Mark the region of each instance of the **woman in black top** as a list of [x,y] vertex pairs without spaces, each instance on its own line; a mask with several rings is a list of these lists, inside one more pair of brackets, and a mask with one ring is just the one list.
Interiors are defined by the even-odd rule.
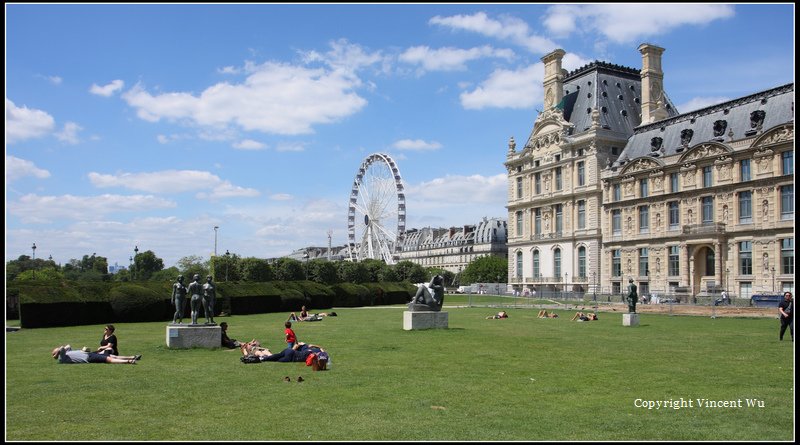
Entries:
[[113,355],[119,355],[117,344],[117,339],[114,333],[115,329],[113,325],[106,325],[103,336],[100,343],[100,346],[97,350],[98,353]]

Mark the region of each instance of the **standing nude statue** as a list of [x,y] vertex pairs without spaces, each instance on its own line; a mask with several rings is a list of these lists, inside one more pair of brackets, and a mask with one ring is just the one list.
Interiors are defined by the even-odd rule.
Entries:
[[175,308],[175,311],[173,319],[173,324],[181,324],[185,309],[187,289],[184,283],[184,277],[181,275],[177,277],[177,282],[173,286],[173,290],[171,300]]
[[199,309],[201,302],[202,286],[199,282],[200,277],[198,273],[193,276],[193,280],[188,287],[188,292],[191,296],[190,302],[191,304],[191,311],[192,325],[196,325]]
[[213,317],[215,298],[215,287],[212,281],[212,276],[208,274],[207,278],[207,282],[202,286],[203,291],[202,302],[205,314],[206,320],[206,324],[215,324]]

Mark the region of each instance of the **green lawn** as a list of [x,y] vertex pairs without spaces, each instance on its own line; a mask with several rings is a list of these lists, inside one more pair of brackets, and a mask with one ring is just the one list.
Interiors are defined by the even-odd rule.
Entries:
[[[340,316],[293,326],[300,340],[322,344],[331,352],[331,370],[314,373],[302,363],[241,364],[237,350],[170,350],[165,347],[165,323],[116,324],[121,354],[143,354],[138,365],[59,365],[48,354],[58,344],[97,346],[102,334],[102,325],[24,330],[6,333],[6,440],[142,440],[342,440],[570,440],[593,441],[653,440],[788,441],[794,440],[793,342],[778,342],[778,320],[641,315],[640,327],[623,327],[620,313],[601,313],[599,322],[569,322],[572,312],[561,312],[558,319],[536,319],[536,309],[509,309],[510,319],[486,320],[494,308],[449,308],[449,330],[403,331],[402,308],[333,308]],[[242,340],[257,338],[276,351],[282,348],[284,313],[218,318],[229,323],[230,336]],[[692,400],[693,408],[649,410],[635,406],[639,401]],[[697,399],[742,401],[742,408],[697,407]],[[746,407],[747,399],[759,399],[765,407]],[[306,382],[294,381],[301,374]]]

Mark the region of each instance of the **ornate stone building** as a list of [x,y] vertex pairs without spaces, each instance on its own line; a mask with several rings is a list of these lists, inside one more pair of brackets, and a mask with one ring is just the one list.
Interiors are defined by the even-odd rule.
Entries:
[[464,270],[470,262],[480,257],[491,255],[506,258],[507,252],[507,223],[504,219],[496,218],[485,218],[476,225],[468,225],[458,228],[427,228],[407,230],[399,252],[399,261],[408,260],[426,267],[437,267],[457,274]]
[[508,249],[510,283],[517,290],[531,289],[589,291],[595,288],[618,294],[631,277],[639,284],[640,293],[680,289],[696,295],[726,287],[743,298],[756,290],[771,290],[771,280],[776,281],[776,290],[793,287],[794,256],[793,231],[793,83],[680,116],[663,89],[662,48],[645,43],[638,48],[643,57],[641,71],[597,61],[570,73],[560,68],[564,50],[556,50],[542,58],[545,65],[545,110],[539,114],[525,146],[519,152],[512,137],[507,155],[509,228]]

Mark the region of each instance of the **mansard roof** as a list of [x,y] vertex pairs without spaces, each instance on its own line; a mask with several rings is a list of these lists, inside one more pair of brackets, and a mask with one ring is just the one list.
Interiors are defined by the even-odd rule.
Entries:
[[[574,125],[573,134],[582,133],[592,127],[592,110],[597,109],[600,113],[600,128],[631,136],[635,128],[641,124],[641,80],[639,71],[627,67],[596,61],[567,74],[564,80],[564,118]],[[667,96],[666,108],[670,116],[678,115],[677,111]]]
[[686,152],[686,150],[699,144],[711,142],[724,143],[758,134],[762,131],[793,121],[794,107],[794,84],[790,83],[785,85],[719,104],[700,109],[636,128],[617,161],[612,166],[620,166],[626,162],[643,156],[664,157]]

